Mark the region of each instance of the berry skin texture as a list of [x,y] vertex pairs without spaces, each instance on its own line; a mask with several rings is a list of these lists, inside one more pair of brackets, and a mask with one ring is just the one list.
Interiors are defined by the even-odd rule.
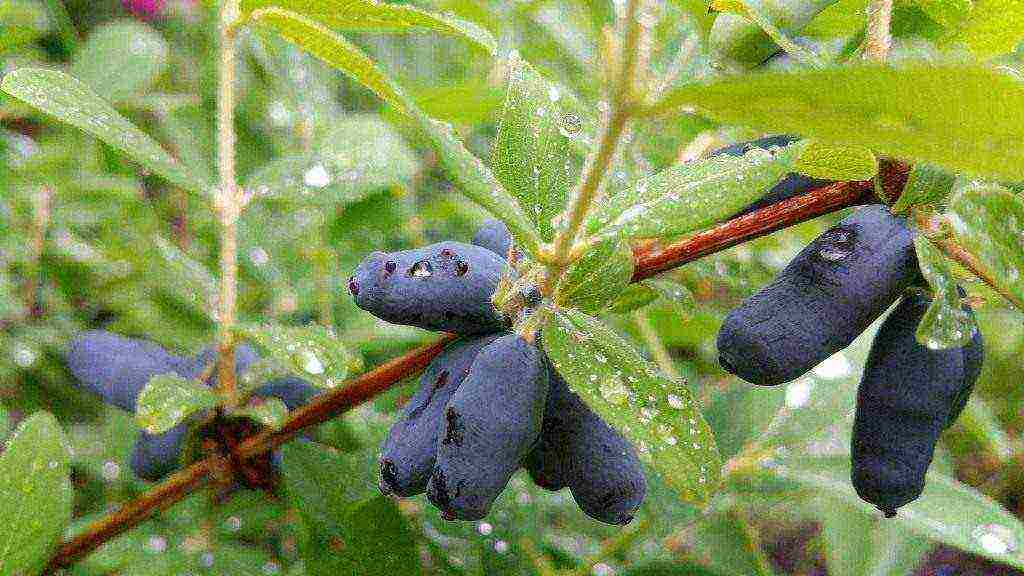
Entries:
[[[737,217],[796,196],[802,195],[829,183],[830,181],[812,178],[796,173],[790,173],[770,190],[759,200],[748,206],[732,217]],[[741,143],[734,144],[717,150],[711,153],[711,157],[720,155],[741,156],[755,148],[768,150],[773,147],[786,147],[800,138],[782,135],[777,135]]]
[[505,264],[505,260],[486,248],[450,241],[435,244],[422,248],[391,253],[374,252],[359,265],[349,281],[349,289],[359,307],[388,322],[413,326],[430,330],[452,332],[469,335],[496,332],[506,328],[505,320],[492,304],[491,299]]
[[722,368],[749,382],[760,385],[777,385],[799,377],[835,352],[846,347],[877,318],[908,288],[920,278],[913,243],[914,234],[903,218],[894,216],[883,205],[872,205],[859,210],[820,236],[797,255],[773,282],[751,297],[727,316],[719,333],[717,342]]
[[512,245],[512,240],[511,235],[506,225],[499,220],[493,219],[488,219],[484,223],[476,232],[471,241],[472,244],[489,250],[497,254],[503,258],[507,258],[509,250]]
[[607,524],[624,525],[629,523],[642,503],[646,493],[646,481],[641,464],[632,445],[585,405],[553,369],[549,367],[550,383],[540,440],[523,463],[535,483],[542,488],[555,491],[567,486],[577,504],[588,516]]
[[427,490],[429,500],[440,510],[445,519],[479,520],[485,516],[539,436],[548,388],[548,371],[542,352],[516,335],[506,335],[497,339],[481,350],[472,364],[469,375],[452,397],[444,411],[444,430],[438,442],[436,463]]
[[450,399],[466,377],[473,362],[480,350],[495,340],[498,336],[492,335],[463,340],[449,345],[442,354],[433,360],[421,376],[419,390],[405,406],[399,418],[392,427],[383,447],[380,462],[380,487],[382,492],[408,498],[424,492],[434,466],[438,440],[444,424],[444,410]]
[[874,339],[859,388],[852,440],[852,483],[860,498],[878,507],[887,517],[895,516],[897,509],[920,496],[939,435],[959,415],[979,373],[983,348],[980,333],[965,347],[933,351],[917,342],[915,332],[930,303],[930,298],[921,294],[907,294],[885,321]]

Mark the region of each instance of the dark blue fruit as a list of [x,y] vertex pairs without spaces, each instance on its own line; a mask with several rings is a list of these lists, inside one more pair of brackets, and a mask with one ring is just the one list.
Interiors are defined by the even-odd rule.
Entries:
[[886,320],[875,337],[859,388],[852,440],[852,482],[859,496],[877,507],[888,517],[894,516],[898,508],[916,499],[924,488],[926,472],[931,462],[940,433],[955,420],[978,376],[983,349],[980,334],[976,333],[974,339],[966,347],[940,350],[932,350],[916,342],[915,332],[930,303],[930,298],[918,293],[906,295]]
[[484,517],[536,441],[540,433],[548,385],[546,364],[540,350],[517,335],[506,335],[497,339],[481,350],[472,364],[469,375],[452,397],[445,409],[443,434],[437,445],[436,463],[427,488],[428,497],[446,519],[476,520]]
[[751,297],[727,316],[717,338],[721,368],[755,384],[774,385],[790,381],[802,375],[837,351],[846,347],[919,278],[913,243],[913,233],[903,218],[894,216],[882,204],[862,208],[820,236],[796,256],[773,282]]
[[578,506],[590,517],[609,524],[622,525],[629,523],[643,501],[646,491],[646,482],[640,462],[632,445],[598,416],[572,391],[554,369],[549,367],[550,383],[540,440],[523,463],[535,484],[549,490],[557,490],[568,486]]
[[509,231],[506,225],[499,220],[493,219],[488,219],[484,223],[476,232],[471,242],[475,245],[488,249],[502,257],[507,259],[509,250],[512,244],[512,239]]
[[392,427],[384,444],[380,461],[380,487],[383,493],[407,497],[425,492],[434,465],[439,435],[444,425],[444,410],[449,400],[465,379],[478,352],[496,339],[497,334],[461,340],[448,346],[442,354],[433,360],[421,376],[419,390],[405,406],[399,418]]
[[[793,197],[807,193],[814,189],[827,185],[830,181],[811,178],[797,173],[790,173],[760,199],[737,213],[734,217],[746,214]],[[767,149],[774,147],[784,147],[800,139],[790,136],[779,135],[731,145],[712,152],[711,156],[727,155],[732,156],[742,156],[753,148]]]
[[388,322],[462,334],[476,334],[500,331],[506,327],[505,320],[490,301],[506,263],[503,259],[488,249],[456,242],[442,242],[422,248],[391,253],[374,252],[359,265],[349,282],[349,289],[359,307]]

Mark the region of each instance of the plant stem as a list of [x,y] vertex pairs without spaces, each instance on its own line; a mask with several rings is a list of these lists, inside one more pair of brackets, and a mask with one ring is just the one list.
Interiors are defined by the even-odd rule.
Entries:
[[28,288],[29,315],[33,318],[38,318],[43,315],[44,309],[42,300],[44,267],[43,262],[46,236],[51,217],[52,203],[52,189],[45,185],[39,188],[33,198],[33,216],[32,247],[33,265],[31,277]]
[[233,332],[236,316],[237,284],[238,263],[237,222],[241,209],[241,196],[237,187],[235,167],[235,139],[234,118],[236,70],[236,30],[232,25],[237,18],[238,12],[237,0],[225,0],[221,13],[220,34],[220,63],[218,93],[218,128],[220,188],[217,193],[215,205],[220,219],[221,229],[220,268],[221,276],[220,283],[218,323],[219,330],[218,339],[218,386],[228,408],[235,406],[237,399],[235,376],[235,345]]
[[866,40],[864,54],[865,58],[871,61],[882,63],[886,61],[891,47],[891,20],[893,4],[891,0],[871,0],[867,8],[867,21]]

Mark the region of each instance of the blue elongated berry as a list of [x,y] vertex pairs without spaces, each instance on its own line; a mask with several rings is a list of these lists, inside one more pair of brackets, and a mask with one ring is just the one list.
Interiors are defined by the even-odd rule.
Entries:
[[509,250],[512,245],[512,240],[511,235],[506,225],[498,219],[488,219],[484,223],[476,232],[471,242],[475,245],[488,249],[502,257],[507,259]]
[[916,342],[915,332],[930,303],[930,298],[921,294],[908,294],[885,320],[875,337],[859,388],[852,440],[852,482],[859,496],[877,507],[888,517],[894,516],[898,508],[916,499],[921,493],[940,433],[954,421],[962,409],[979,373],[983,349],[980,333],[976,332],[971,342],[960,348],[932,350]]
[[893,303],[919,277],[913,243],[914,234],[903,218],[893,216],[884,205],[871,205],[857,210],[839,224],[824,233],[797,255],[773,282],[751,297],[727,316],[718,335],[718,348],[722,368],[756,385],[776,385],[799,377],[835,352],[846,347]]
[[479,351],[496,339],[497,334],[461,340],[448,346],[444,352],[432,361],[420,378],[420,388],[404,408],[399,418],[392,427],[384,444],[380,461],[380,485],[382,492],[407,497],[425,492],[434,465],[438,439],[444,423],[444,410],[450,399],[468,374],[471,366]]
[[[790,198],[804,194],[829,183],[830,181],[812,178],[796,173],[791,173],[778,183],[760,199],[745,208],[733,217],[749,213]],[[734,156],[742,156],[753,148],[767,149],[786,146],[800,139],[793,136],[777,135],[735,144],[722,148],[711,153],[711,156],[725,155]]]
[[507,335],[497,339],[481,350],[471,365],[470,373],[445,407],[443,433],[437,444],[436,463],[427,488],[428,497],[447,519],[477,520],[484,517],[536,441],[540,433],[548,382],[547,366],[540,351],[517,335]]
[[376,252],[367,257],[357,268],[349,282],[349,290],[359,307],[388,322],[462,334],[477,334],[501,331],[506,327],[505,319],[493,306],[491,299],[505,264],[504,259],[486,248],[455,242],[442,242],[422,248],[391,253]]

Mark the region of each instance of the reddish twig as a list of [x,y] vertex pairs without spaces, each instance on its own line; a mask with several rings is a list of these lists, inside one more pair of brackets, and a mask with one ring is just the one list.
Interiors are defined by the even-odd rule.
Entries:
[[[728,221],[716,227],[659,249],[636,251],[636,272],[632,281],[637,281],[757,237],[848,207],[875,201],[871,181],[833,184]],[[417,374],[454,339],[454,335],[445,335],[436,341],[400,356],[358,377],[342,388],[320,395],[309,404],[291,413],[281,429],[260,433],[238,444],[237,453],[241,458],[250,458],[268,451],[292,439],[304,429],[321,424],[379,395],[401,380]],[[95,522],[81,534],[61,544],[52,557],[46,573],[66,567],[113,538],[150,517],[157,511],[179,501],[205,483],[215,468],[214,457],[208,457],[171,476],[158,486],[119,510]],[[891,196],[897,196],[906,180],[907,166],[896,163],[885,163],[882,168],[884,186]]]

